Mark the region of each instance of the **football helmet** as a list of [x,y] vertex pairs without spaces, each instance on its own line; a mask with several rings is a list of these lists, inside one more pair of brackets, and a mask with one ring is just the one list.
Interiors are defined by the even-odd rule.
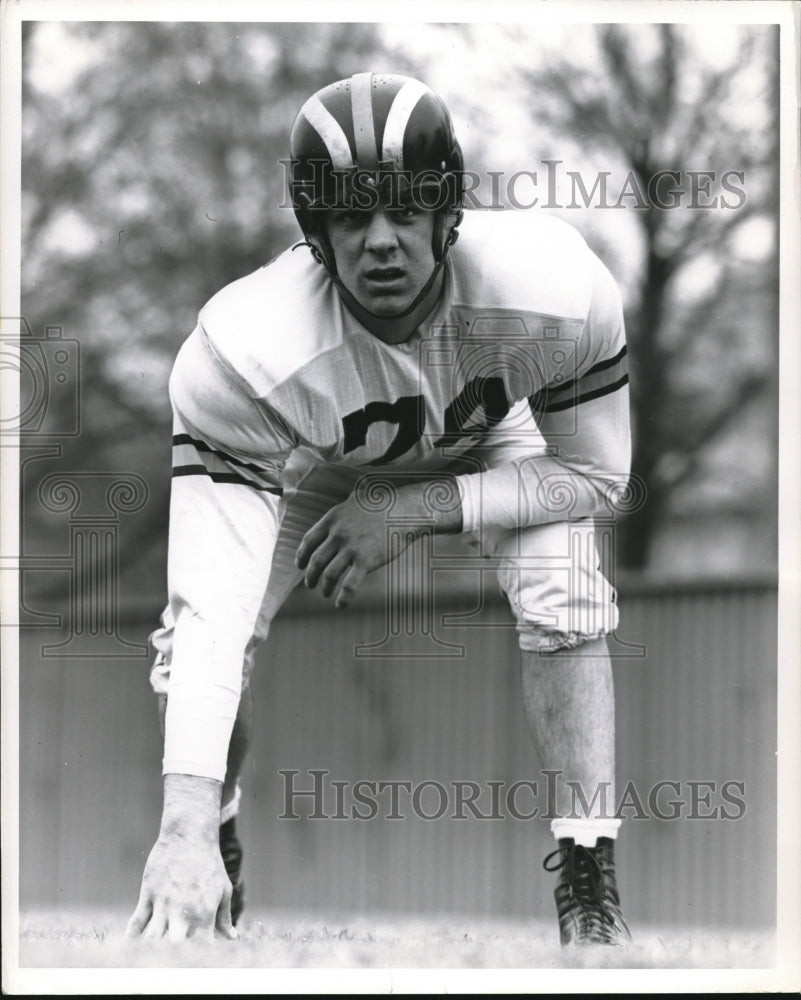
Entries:
[[290,142],[290,195],[298,223],[314,255],[335,278],[337,265],[325,229],[325,212],[332,208],[375,208],[380,198],[389,205],[412,199],[415,205],[436,211],[432,248],[437,272],[456,237],[462,217],[463,187],[463,158],[446,104],[427,85],[406,76],[363,72],[321,88],[304,103],[292,127]]

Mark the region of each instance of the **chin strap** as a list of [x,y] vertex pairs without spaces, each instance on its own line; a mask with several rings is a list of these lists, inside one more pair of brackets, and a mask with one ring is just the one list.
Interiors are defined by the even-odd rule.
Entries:
[[318,263],[323,265],[330,272],[319,249],[312,243],[307,238],[302,241],[299,241],[291,247],[292,252],[301,247],[305,247],[309,248],[313,259]]
[[340,296],[348,309],[370,332],[389,343],[398,343],[406,340],[433,309],[439,296],[439,289],[435,287],[436,281],[446,261],[446,254],[437,262],[428,280],[410,305],[401,313],[391,316],[379,316],[366,309],[344,285],[337,275],[333,275],[332,279]]
[[449,249],[457,240],[459,235],[458,228],[464,214],[460,211],[456,216],[442,247],[442,251],[429,278],[411,304],[402,312],[390,317],[376,315],[361,305],[355,297],[343,284],[337,273],[333,252],[326,244],[325,237],[318,235],[314,238],[322,243],[321,247],[307,238],[291,246],[293,251],[302,246],[308,247],[314,260],[325,268],[331,277],[341,297],[348,308],[365,327],[380,337],[399,342],[407,338],[431,310],[436,302],[431,293],[438,276],[445,263]]

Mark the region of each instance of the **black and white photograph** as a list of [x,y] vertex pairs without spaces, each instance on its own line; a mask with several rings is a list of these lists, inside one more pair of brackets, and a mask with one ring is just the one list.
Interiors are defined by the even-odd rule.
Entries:
[[801,655],[798,43],[796,2],[440,4],[106,3],[27,0],[2,6],[2,270],[0,286],[3,991],[10,995],[207,993],[796,992],[801,988],[799,806]]

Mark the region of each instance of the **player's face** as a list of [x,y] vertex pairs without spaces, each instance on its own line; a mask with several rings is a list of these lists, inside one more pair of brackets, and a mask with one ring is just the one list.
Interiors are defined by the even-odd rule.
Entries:
[[432,245],[434,226],[434,213],[411,205],[390,208],[380,205],[372,210],[334,210],[328,214],[327,234],[334,253],[339,277],[347,289],[365,309],[380,317],[392,317],[405,311],[413,302],[430,277],[435,266]]

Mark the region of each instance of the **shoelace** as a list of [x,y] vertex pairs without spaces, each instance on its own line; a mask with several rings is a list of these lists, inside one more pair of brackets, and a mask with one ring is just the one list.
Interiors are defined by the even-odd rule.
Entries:
[[[559,847],[544,859],[543,866],[549,872],[564,870],[563,883],[572,906],[578,907],[582,915],[580,937],[594,942],[619,943],[618,932],[622,931],[624,935],[630,936],[627,926],[620,913],[615,899],[607,890],[604,866],[598,859],[594,851],[578,844],[568,847]],[[553,858],[558,858],[557,864],[549,864]],[[560,916],[560,925],[563,917],[567,917],[566,913]]]
[[[553,872],[565,869],[566,880],[574,896],[581,902],[600,904],[603,900],[603,871],[594,853],[581,845],[575,845],[566,848],[559,847],[548,855],[543,862],[543,867],[546,871]],[[560,860],[555,864],[549,865],[550,860],[558,856]]]

